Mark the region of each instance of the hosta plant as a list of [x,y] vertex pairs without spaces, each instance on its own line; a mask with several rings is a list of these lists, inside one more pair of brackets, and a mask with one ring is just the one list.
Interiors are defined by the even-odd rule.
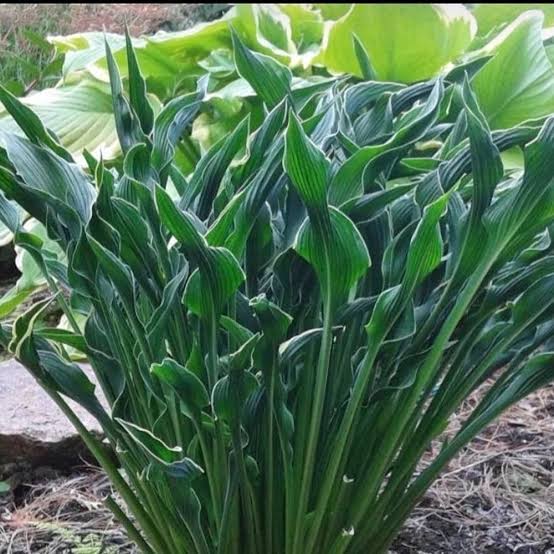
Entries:
[[[554,353],[546,349],[553,335],[554,260],[550,226],[554,220],[554,118],[492,132],[469,82],[477,67],[470,64],[441,78],[412,85],[341,78],[293,89],[291,71],[272,58],[248,50],[235,35],[234,63],[264,105],[264,119],[256,129],[247,117],[200,158],[190,176],[184,176],[174,162],[175,146],[206,100],[206,81],[201,79],[196,91],[172,100],[154,117],[131,46],[128,51],[129,97],[123,91],[116,63],[107,51],[118,138],[125,154],[121,167],[110,168],[86,152],[88,171],[81,170],[34,113],[5,91],[1,94],[5,106],[27,136],[6,135],[0,157],[0,217],[42,270],[54,297],[37,304],[1,332],[3,341],[73,423],[110,478],[117,494],[105,501],[142,551],[151,554],[293,554],[386,552],[408,515],[451,458],[504,409],[554,378]],[[66,256],[56,256],[23,227],[9,198],[41,223]],[[478,406],[446,440],[441,439],[453,413],[468,396],[482,388]],[[107,440],[102,443],[82,425],[67,400],[75,400],[99,420]],[[49,302],[59,302],[71,328],[50,330],[39,323]],[[69,357],[69,348],[85,353],[97,377],[97,388]],[[503,166],[503,151],[523,150],[524,171]],[[367,53],[359,42],[355,46],[361,67],[370,67]]]
[[[469,62],[478,70],[471,77],[473,90],[491,129],[504,129],[554,112],[554,75],[551,30],[542,28],[551,24],[551,12],[545,4],[540,11],[523,4],[497,5],[480,4],[470,10],[460,4],[417,4],[413,5],[361,4],[241,4],[233,7],[222,19],[176,33],[158,32],[155,36],[132,38],[137,60],[144,77],[150,102],[155,113],[177,96],[194,91],[198,77],[209,75],[207,93],[191,125],[176,144],[175,164],[184,174],[193,170],[199,156],[234,129],[246,115],[250,113],[250,126],[256,128],[264,118],[263,104],[248,81],[237,72],[232,53],[231,27],[235,28],[248,47],[288,65],[293,73],[291,84],[293,90],[320,83],[332,75],[347,73],[371,79],[409,83],[445,74],[456,65],[461,72]],[[48,38],[64,58],[63,79],[53,87],[22,97],[22,102],[32,108],[80,165],[86,163],[82,154],[84,148],[108,164],[121,164],[122,154],[114,118],[104,40],[112,47],[114,60],[121,72],[123,89],[130,92],[127,65],[126,41],[123,35],[94,32]],[[22,280],[26,287],[15,287],[0,300],[0,315],[20,310],[21,299],[35,292],[40,286],[24,267]],[[0,104],[0,131],[21,132],[16,122]],[[0,222],[0,246],[10,244],[13,234]],[[358,53],[368,54],[369,63],[360,64]]]

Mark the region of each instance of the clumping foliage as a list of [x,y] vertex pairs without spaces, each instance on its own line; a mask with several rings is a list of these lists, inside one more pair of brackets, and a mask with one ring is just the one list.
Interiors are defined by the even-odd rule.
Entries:
[[[384,553],[419,499],[453,456],[504,409],[554,378],[554,353],[544,349],[553,337],[554,260],[550,226],[554,220],[554,118],[491,132],[468,79],[479,66],[470,63],[439,78],[412,85],[332,77],[294,89],[290,70],[272,58],[249,50],[233,35],[235,65],[265,105],[265,118],[256,130],[246,118],[204,154],[186,178],[174,162],[175,147],[205,101],[207,81],[200,79],[197,91],[173,99],[155,116],[131,44],[127,41],[129,92],[124,91],[115,61],[107,54],[118,135],[124,154],[123,164],[108,165],[86,153],[88,171],[83,171],[30,109],[2,89],[0,99],[27,136],[8,135],[0,152],[0,217],[44,272],[71,325],[71,330],[45,328],[37,324],[51,299],[37,304],[1,332],[3,340],[74,424],[111,479],[127,510],[110,497],[106,501],[143,553],[256,554]],[[430,443],[440,435],[459,404],[487,379],[494,381],[476,408],[421,473],[417,464]],[[57,258],[21,225],[14,202],[42,223],[66,255]],[[65,399],[75,400],[98,419],[112,450],[87,431]],[[67,353],[71,348],[87,356],[107,402],[103,405],[86,375]],[[502,151],[524,148],[524,170],[504,169]],[[356,50],[362,67],[370,66],[359,43]]]

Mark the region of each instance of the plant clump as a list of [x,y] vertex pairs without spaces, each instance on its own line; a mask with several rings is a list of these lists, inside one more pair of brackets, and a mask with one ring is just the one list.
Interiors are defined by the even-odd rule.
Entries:
[[[147,553],[385,553],[417,502],[456,453],[503,410],[554,378],[554,353],[544,349],[554,334],[552,315],[554,275],[551,234],[554,217],[554,118],[492,132],[470,82],[478,63],[414,85],[333,76],[295,87],[290,69],[269,56],[252,51],[234,34],[234,64],[264,105],[264,119],[256,128],[247,116],[199,159],[190,175],[184,175],[176,161],[176,147],[206,100],[209,82],[201,78],[195,91],[173,99],[155,114],[130,40],[127,36],[128,92],[124,90],[118,67],[108,47],[107,61],[122,163],[109,164],[85,151],[85,171],[30,109],[3,89],[0,100],[27,136],[7,135],[0,156],[0,218],[37,263],[67,318],[69,329],[48,329],[36,324],[53,299],[37,303],[10,326],[3,325],[1,338],[71,420],[108,475],[132,517],[110,496],[106,502],[141,550]],[[417,463],[463,401],[489,378],[493,384],[454,434],[420,473]],[[14,201],[40,222],[65,256],[57,257],[22,226]],[[85,429],[65,399],[77,401],[100,421],[113,453]],[[70,348],[87,356],[110,408],[101,406],[93,385],[69,354]],[[503,151],[522,148],[524,159],[522,170],[504,169]],[[362,47],[357,50],[361,66],[369,67]]]

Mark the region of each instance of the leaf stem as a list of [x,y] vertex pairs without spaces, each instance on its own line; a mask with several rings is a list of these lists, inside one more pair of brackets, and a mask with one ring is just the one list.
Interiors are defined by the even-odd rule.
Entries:
[[304,522],[307,511],[313,476],[315,460],[326,393],[329,364],[331,355],[333,335],[332,330],[332,313],[333,307],[332,288],[329,255],[326,245],[324,247],[324,253],[326,261],[325,267],[327,267],[323,289],[324,294],[323,301],[323,330],[320,353],[317,366],[311,422],[310,423],[298,502],[296,526],[292,546],[292,554],[298,554],[302,551],[304,539]]
[[274,432],[274,406],[275,384],[275,376],[277,369],[276,355],[274,354],[271,367],[267,392],[268,397],[267,416],[267,440],[266,463],[266,509],[265,513],[266,521],[265,529],[266,539],[266,554],[272,554],[273,550],[273,538],[272,534],[274,522],[273,520],[274,484]]

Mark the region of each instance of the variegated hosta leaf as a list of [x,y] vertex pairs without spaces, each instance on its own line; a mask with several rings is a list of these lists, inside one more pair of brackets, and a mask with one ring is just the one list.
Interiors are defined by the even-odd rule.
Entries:
[[184,456],[180,447],[170,447],[147,430],[139,427],[129,422],[119,420],[119,422],[130,436],[139,446],[156,467],[169,476],[190,481],[194,479],[203,473],[202,468],[191,459]]
[[496,34],[513,21],[522,13],[529,10],[541,10],[545,16],[545,26],[550,27],[554,22],[554,7],[550,4],[515,3],[505,4],[489,4],[477,4],[472,12],[478,24],[478,36],[485,36],[491,33]]
[[294,4],[243,4],[235,6],[229,14],[232,19],[233,26],[247,46],[262,53],[273,57],[282,62],[293,67],[299,66],[308,67],[317,53],[322,39],[324,27],[322,16],[308,5]]
[[292,78],[292,74],[290,70],[269,56],[253,52],[244,46],[237,36],[233,34],[233,41],[235,61],[239,74],[250,83],[254,90],[263,101],[271,108],[275,107],[278,103],[290,94],[290,89]]
[[[12,242],[14,234],[12,230],[6,225],[2,222],[0,222],[0,247],[4,247]],[[26,213],[21,207],[14,203],[14,207],[18,214],[18,220],[22,220],[26,217]]]
[[[161,32],[151,37],[133,39],[133,43],[141,70],[144,76],[152,81],[157,90],[168,90],[178,82],[188,72],[195,67],[197,62],[207,56],[212,50],[230,45],[230,39],[227,20],[220,20],[200,25],[188,30],[174,33]],[[107,84],[109,80],[105,55],[104,32],[88,32],[62,37],[49,37],[50,42],[55,45],[59,52],[65,53],[64,78],[70,82],[77,78],[76,74],[84,71]],[[106,38],[124,75],[127,75],[125,40],[124,35],[108,34]]]
[[[0,300],[0,313],[4,318],[19,308],[32,294],[45,288],[47,283],[43,270],[37,263],[30,252],[20,246],[16,246],[16,265],[21,274],[14,287],[7,292]],[[45,227],[36,220],[32,219],[22,226],[24,232],[30,234],[40,241],[41,245],[40,249],[44,257],[54,260],[65,262],[65,256],[56,243],[48,238]]]
[[210,317],[210,313],[220,314],[226,302],[244,280],[244,274],[236,259],[228,249],[210,247],[203,236],[198,232],[189,214],[183,213],[179,209],[162,189],[158,188],[156,192],[156,198],[161,220],[179,242],[186,254],[197,264],[198,268],[189,281],[185,295],[185,300],[190,309],[196,314],[203,317]]
[[166,358],[161,363],[152,365],[150,371],[158,378],[172,387],[175,391],[181,403],[184,412],[192,417],[197,417],[202,409],[209,405],[209,399],[208,394],[201,380],[193,373],[173,360]]
[[428,78],[434,75],[466,50],[476,32],[476,23],[469,11],[460,4],[447,5],[431,4],[424,6],[418,5],[408,6],[404,5],[362,4],[353,4],[349,12],[328,27],[322,46],[322,52],[317,60],[333,71],[362,75],[354,48],[353,35],[355,34],[367,52],[378,79],[411,83]]
[[[42,90],[30,95],[23,100],[25,104],[34,110],[41,119],[46,127],[56,135],[62,143],[78,160],[82,160],[82,152],[85,148],[98,157],[109,159],[116,157],[120,151],[114,123],[112,104],[109,85],[93,80],[85,80],[73,85]],[[11,132],[21,133],[19,128],[6,112],[0,109],[0,131]]]

